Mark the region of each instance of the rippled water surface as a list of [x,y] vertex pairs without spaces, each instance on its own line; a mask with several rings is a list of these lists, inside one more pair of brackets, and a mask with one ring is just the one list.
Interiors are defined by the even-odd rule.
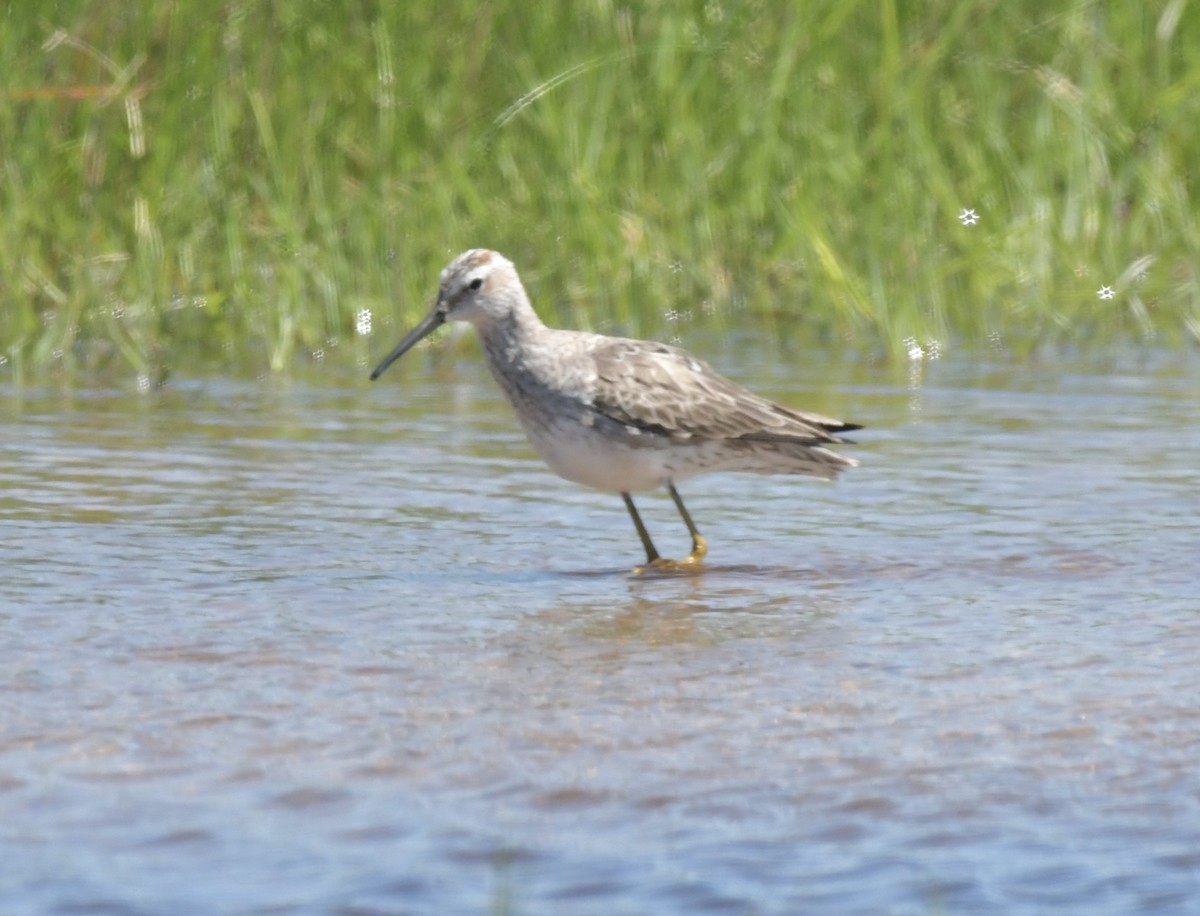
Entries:
[[[0,857],[0,912],[990,913],[1200,912],[1200,366],[1177,353],[1041,365],[930,363],[918,377],[879,368],[761,362],[748,351],[713,357],[719,368],[777,399],[868,424],[852,451],[864,464],[836,484],[727,474],[690,480],[681,490],[711,546],[708,568],[697,576],[630,576],[641,550],[618,497],[559,481],[534,458],[479,363],[414,356],[375,385],[330,371],[291,382],[191,379],[149,396],[121,390],[0,389]],[[642,511],[664,554],[685,553],[688,538],[667,498],[645,496]]]

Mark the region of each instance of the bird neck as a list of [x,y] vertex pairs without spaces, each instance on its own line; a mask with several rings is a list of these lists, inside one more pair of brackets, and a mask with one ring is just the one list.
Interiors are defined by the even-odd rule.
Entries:
[[492,352],[506,351],[514,347],[519,349],[528,341],[547,329],[534,310],[523,290],[519,288],[504,291],[507,307],[475,324],[477,331],[486,349]]
[[511,400],[518,392],[528,388],[536,371],[530,360],[536,361],[542,350],[537,339],[547,330],[524,297],[520,297],[522,301],[513,303],[513,307],[478,329],[481,342],[489,369]]

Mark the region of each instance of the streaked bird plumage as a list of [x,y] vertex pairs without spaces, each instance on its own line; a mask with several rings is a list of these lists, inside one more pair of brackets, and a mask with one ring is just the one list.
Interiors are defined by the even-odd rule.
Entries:
[[[679,348],[665,344],[548,327],[537,317],[512,263],[496,252],[475,248],[456,257],[441,273],[438,297],[433,309],[372,372],[372,380],[445,321],[469,321],[479,334],[490,371],[504,391],[533,447],[557,474],[572,481],[621,494],[634,521],[651,566],[670,568],[699,564],[707,550],[674,485],[700,473],[720,471],[797,474],[829,479],[858,462],[827,447],[844,441],[838,434],[861,427],[817,414],[798,411],[760,397],[715,372],[708,364]],[[667,487],[693,538],[693,551],[685,561],[661,560],[635,509],[630,493]]]

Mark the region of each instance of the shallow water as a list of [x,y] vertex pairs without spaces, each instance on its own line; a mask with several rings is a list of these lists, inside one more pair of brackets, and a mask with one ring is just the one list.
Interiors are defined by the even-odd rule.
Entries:
[[[479,363],[414,356],[375,386],[328,370],[291,382],[181,381],[162,392],[0,390],[0,632],[5,660],[0,688],[0,912],[1006,913],[1200,911],[1200,536],[1200,366],[1178,354],[1018,365],[933,361],[910,378],[870,366],[766,364],[746,351],[717,354],[717,367],[779,399],[868,424],[852,451],[864,464],[836,484],[727,474],[690,480],[681,490],[711,546],[708,568],[698,576],[630,576],[641,550],[618,498],[560,481],[536,462]],[[639,500],[663,553],[684,553],[688,539],[668,499]]]

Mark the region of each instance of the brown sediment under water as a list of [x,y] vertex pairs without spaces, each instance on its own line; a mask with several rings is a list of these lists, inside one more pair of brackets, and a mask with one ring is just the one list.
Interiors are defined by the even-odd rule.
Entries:
[[[713,474],[680,487],[711,548],[707,567],[696,575],[630,575],[641,549],[619,498],[558,480],[533,456],[481,364],[417,360],[372,387],[358,374],[314,370],[287,381],[178,380],[163,391],[0,389],[0,851],[0,910],[7,912],[898,912],[1183,912],[1200,906],[1200,372],[1194,355],[1142,351],[1096,364],[1073,358],[1019,365],[942,358],[899,373],[861,365],[771,364],[744,352],[713,360],[719,369],[779,400],[868,425],[847,450],[863,462],[837,482]],[[642,513],[664,555],[684,554],[689,540],[668,498],[645,496]]]

